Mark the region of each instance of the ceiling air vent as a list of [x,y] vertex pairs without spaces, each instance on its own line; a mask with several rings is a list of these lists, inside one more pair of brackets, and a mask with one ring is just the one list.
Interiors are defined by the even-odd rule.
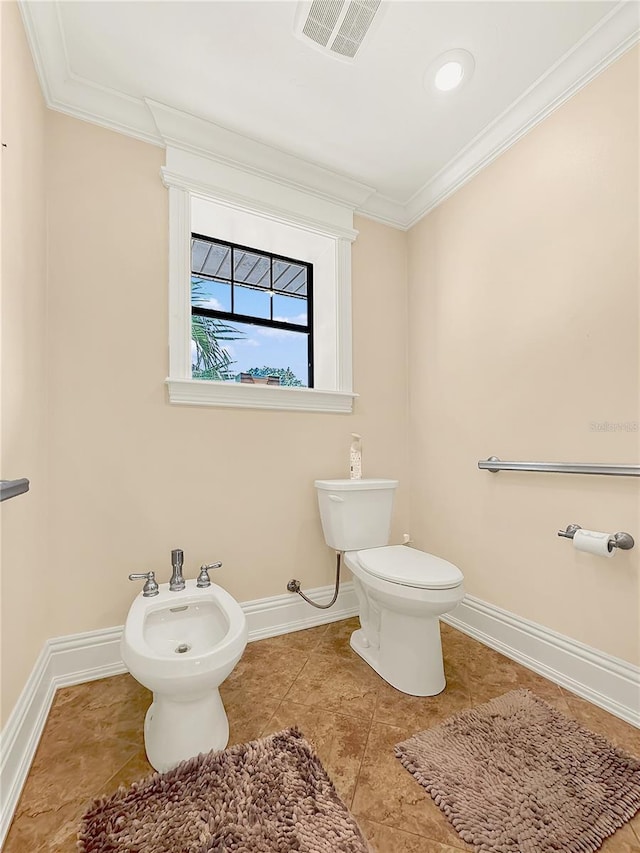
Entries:
[[373,22],[382,0],[317,0],[310,2],[304,2],[299,5],[295,30],[297,35],[314,46],[335,57],[350,60],[354,58]]

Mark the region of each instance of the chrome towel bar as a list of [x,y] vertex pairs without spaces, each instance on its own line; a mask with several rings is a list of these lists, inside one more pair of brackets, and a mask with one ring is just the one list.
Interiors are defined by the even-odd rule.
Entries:
[[590,474],[617,476],[640,476],[640,465],[632,465],[618,464],[612,465],[600,463],[589,463],[585,464],[575,463],[543,462],[528,462],[503,461],[493,455],[490,459],[478,461],[478,468],[494,473],[505,470],[512,471],[524,471],[554,473]]

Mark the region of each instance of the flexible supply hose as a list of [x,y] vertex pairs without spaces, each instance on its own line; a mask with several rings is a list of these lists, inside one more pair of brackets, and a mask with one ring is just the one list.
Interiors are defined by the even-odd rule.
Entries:
[[331,601],[327,604],[321,605],[313,601],[302,592],[299,581],[295,579],[290,580],[287,585],[287,590],[298,594],[309,604],[319,609],[327,609],[334,605],[338,596],[340,580],[341,556],[341,552],[337,551],[336,554],[336,578],[334,594]]

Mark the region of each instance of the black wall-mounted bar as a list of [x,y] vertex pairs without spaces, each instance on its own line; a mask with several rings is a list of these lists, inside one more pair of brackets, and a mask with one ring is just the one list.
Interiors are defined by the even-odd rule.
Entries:
[[20,479],[10,480],[0,480],[0,501],[3,501],[29,491],[29,480],[25,478]]

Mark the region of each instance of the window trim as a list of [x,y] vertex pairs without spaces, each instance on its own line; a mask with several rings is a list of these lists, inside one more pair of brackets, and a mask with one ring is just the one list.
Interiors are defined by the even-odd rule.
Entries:
[[[358,395],[352,389],[351,270],[351,245],[358,233],[347,225],[352,219],[352,210],[325,202],[303,192],[260,176],[250,176],[251,192],[246,192],[249,175],[230,165],[224,166],[194,154],[167,148],[167,166],[160,170],[169,196],[169,374],[166,381],[170,403],[182,405],[211,406],[351,414],[354,400]],[[195,380],[191,379],[191,278],[190,274],[191,218],[191,203],[196,197],[332,239],[335,247],[334,259],[335,275],[332,294],[333,303],[334,359],[333,380],[327,388],[303,388]],[[240,195],[233,187],[242,185],[246,194]],[[318,341],[316,336],[316,362]]]
[[[266,250],[247,246],[212,236],[192,232],[191,240],[199,240],[226,246],[231,249],[231,277],[228,281],[231,286],[231,311],[209,309],[191,305],[191,313],[199,316],[273,329],[279,329],[307,335],[307,383],[306,388],[314,389],[314,341],[313,286],[314,278],[313,263],[300,259],[296,259]],[[237,250],[248,252],[268,258],[270,265],[270,289],[263,288],[267,293],[279,292],[273,286],[273,261],[290,262],[306,269],[306,290],[305,301],[307,320],[306,324],[283,321],[242,314],[233,311],[235,285],[243,286],[242,282],[236,282],[233,270],[233,257]],[[205,274],[200,274],[204,279],[219,280],[227,280],[224,276],[209,276]],[[195,274],[190,263],[190,274],[192,279]],[[270,312],[273,316],[273,300],[271,300]],[[288,294],[282,290],[283,296]]]
[[359,396],[353,392],[327,391],[289,386],[272,386],[187,379],[170,379],[166,379],[171,403],[204,406],[216,406],[225,407],[315,412],[352,413],[353,398]]

